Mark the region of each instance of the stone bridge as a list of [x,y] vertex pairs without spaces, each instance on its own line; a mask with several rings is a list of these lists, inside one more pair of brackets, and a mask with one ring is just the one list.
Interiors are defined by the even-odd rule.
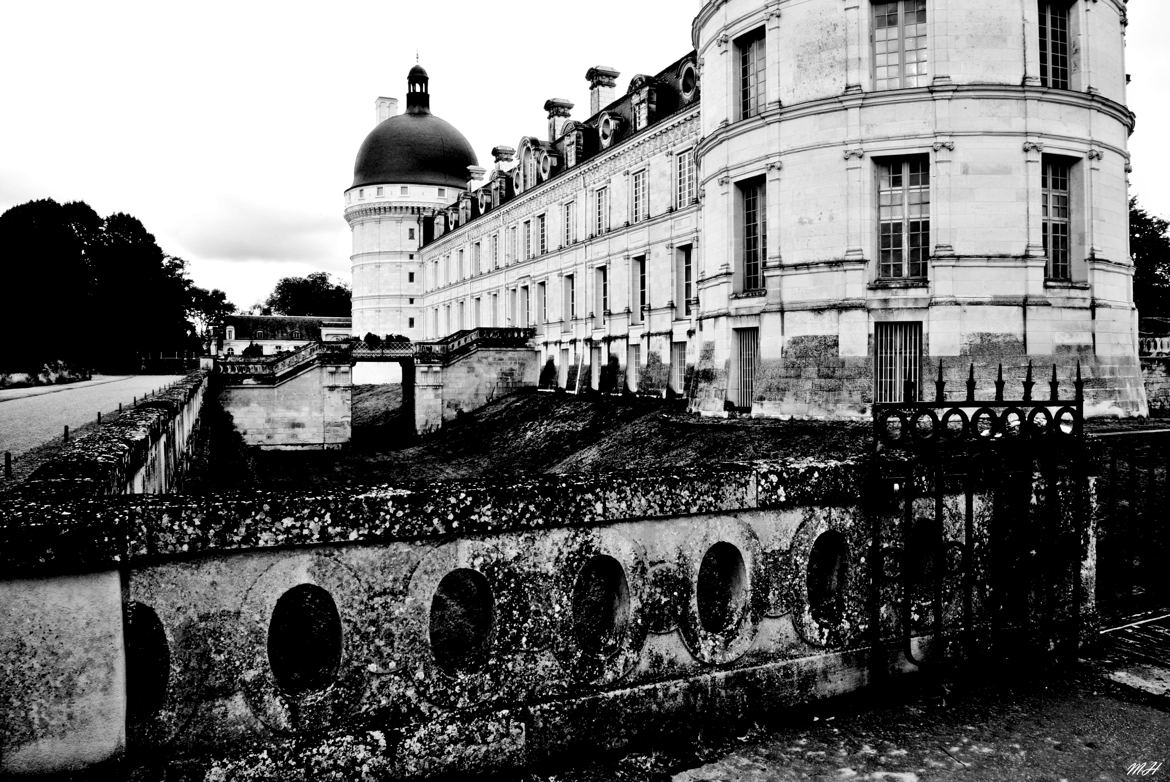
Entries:
[[476,409],[502,393],[537,383],[537,356],[529,345],[536,331],[522,328],[481,328],[459,331],[433,343],[389,342],[374,348],[359,342],[314,342],[286,355],[255,358],[229,357],[217,361],[216,372],[221,386],[220,397],[248,444],[271,449],[336,448],[351,440],[351,368],[358,362],[393,362],[402,365],[403,404],[411,408],[417,433],[432,431],[460,413]]
[[[648,735],[686,734],[704,724],[763,713],[858,689],[949,653],[955,641],[937,634],[925,618],[930,589],[916,574],[925,555],[900,520],[904,481],[875,479],[863,463],[754,463],[680,472],[342,489],[332,493],[138,497],[51,503],[23,497],[0,507],[0,764],[7,773],[30,774],[78,768],[135,769],[163,760],[185,778],[219,778],[241,770],[272,780],[293,774],[386,780],[514,769],[570,752],[615,749]],[[966,512],[962,493],[945,493],[947,546],[962,546],[964,513],[975,530],[964,568],[951,555],[933,566],[948,586],[943,634],[975,633],[985,654],[1020,657],[1059,638],[1074,645],[1084,606],[1071,603],[1072,583],[1091,576],[1091,538],[1076,537],[1084,509],[1065,504],[1054,525],[1049,498],[1073,488],[1032,475],[1011,491],[978,485]],[[1028,568],[1038,529],[1069,544],[1053,569]],[[996,579],[1022,574],[1024,585],[1008,594]],[[1039,582],[1056,572],[1063,586],[1054,598]],[[974,585],[966,610],[959,584]],[[1008,525],[1027,534],[1004,537]]]

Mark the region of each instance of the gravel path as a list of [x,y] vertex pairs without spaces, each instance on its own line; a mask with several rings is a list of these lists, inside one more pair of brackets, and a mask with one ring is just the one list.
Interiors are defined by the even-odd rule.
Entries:
[[108,413],[117,410],[119,403],[128,405],[135,399],[167,385],[183,377],[168,375],[143,375],[139,376],[98,376],[87,382],[59,386],[7,389],[0,393],[0,452],[10,451],[14,458],[42,443],[60,438],[66,425],[75,430],[95,420],[98,412]]

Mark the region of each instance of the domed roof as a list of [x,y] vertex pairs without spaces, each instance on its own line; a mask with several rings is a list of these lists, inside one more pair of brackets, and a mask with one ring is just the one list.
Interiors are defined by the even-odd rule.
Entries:
[[429,77],[421,66],[415,65],[408,76],[407,112],[384,120],[368,135],[360,148],[355,162],[353,187],[375,184],[418,184],[466,188],[469,178],[468,167],[478,165],[477,158],[468,140],[452,125],[429,112]]

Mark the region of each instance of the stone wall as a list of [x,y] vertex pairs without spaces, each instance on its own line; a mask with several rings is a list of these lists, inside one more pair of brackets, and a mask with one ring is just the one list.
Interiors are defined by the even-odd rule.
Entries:
[[278,450],[337,448],[350,441],[351,433],[351,367],[344,364],[314,364],[298,374],[273,384],[226,385],[219,392],[219,401],[233,417],[236,427],[248,445]]
[[[615,750],[642,736],[672,734],[859,689],[879,677],[911,670],[904,649],[921,658],[937,651],[921,609],[931,601],[925,581],[906,594],[901,569],[917,555],[902,525],[897,480],[870,481],[867,466],[852,462],[758,462],[715,469],[552,478],[526,481],[363,487],[324,493],[157,498],[83,506],[20,502],[0,507],[0,584],[15,594],[29,578],[40,578],[45,600],[0,600],[0,724],[21,726],[0,732],[3,771],[58,771],[85,765],[120,752],[124,708],[127,766],[162,760],[185,778],[285,778],[295,768],[322,777],[392,779],[513,769],[571,752]],[[972,500],[975,628],[1030,628],[1034,606],[1067,618],[1069,590],[1053,594],[1028,581],[1050,575],[1023,565],[1038,529],[1071,531],[1072,510],[1055,518],[1043,501],[1054,492],[1071,498],[1070,486],[1045,483],[1030,472],[1008,498],[978,486]],[[1025,581],[1010,611],[984,597],[995,571]],[[943,535],[955,546],[962,537],[964,497],[946,494]],[[945,623],[952,630],[962,615],[961,574],[950,571]],[[877,585],[870,569],[873,531],[879,530],[890,573]],[[123,606],[117,612],[97,584],[121,579]],[[991,519],[1002,511],[1014,519],[994,539]],[[897,607],[904,595],[915,607],[906,626]],[[932,515],[933,500],[915,501],[915,514]],[[1060,562],[1067,577],[1084,563]],[[1083,558],[1087,549],[1075,544],[1067,552]],[[60,623],[62,611],[80,621]]]
[[199,419],[205,395],[209,372],[199,370],[74,440],[49,462],[36,470],[22,486],[21,493],[51,497],[71,497],[172,492],[187,465],[191,437]]
[[517,387],[533,387],[537,385],[540,371],[539,354],[530,348],[505,348],[479,347],[448,365],[417,364],[415,371],[415,426],[419,433],[432,431],[461,413],[472,411]]
[[1166,356],[1141,357],[1142,375],[1146,391],[1151,415],[1170,416],[1170,357]]

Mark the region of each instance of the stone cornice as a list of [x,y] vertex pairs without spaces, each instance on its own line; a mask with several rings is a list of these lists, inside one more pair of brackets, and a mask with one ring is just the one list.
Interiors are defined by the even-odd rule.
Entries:
[[[771,108],[752,118],[718,128],[696,145],[696,156],[701,165],[702,157],[714,146],[730,138],[759,129],[772,122],[796,119],[844,111],[851,108],[883,107],[893,105],[943,100],[952,102],[956,100],[1038,100],[1102,112],[1132,131],[1137,117],[1126,106],[1097,94],[1015,85],[973,84],[949,86],[944,92],[929,87],[845,94]],[[958,132],[946,127],[936,127],[923,134],[932,137],[942,134],[955,137],[988,135],[980,132]],[[866,136],[861,142],[871,141],[881,136]],[[1109,147],[1120,154],[1127,154],[1124,149]],[[1034,130],[1031,135],[1045,135]]]

